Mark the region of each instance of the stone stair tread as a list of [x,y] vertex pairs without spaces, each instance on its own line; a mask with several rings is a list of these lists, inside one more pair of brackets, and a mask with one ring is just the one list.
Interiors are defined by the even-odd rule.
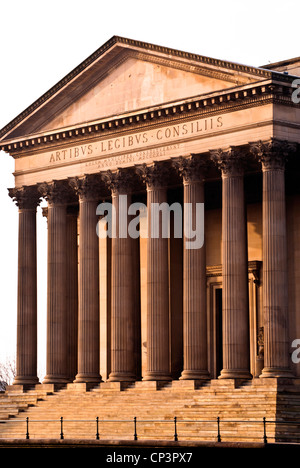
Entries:
[[[282,389],[280,395],[280,404],[278,408],[278,389],[276,385],[263,386],[260,382],[248,382],[236,387],[230,382],[211,381],[194,390],[191,382],[177,382],[155,388],[153,384],[146,386],[141,382],[125,387],[121,385],[100,385],[84,392],[75,386],[70,385],[58,391],[37,391],[31,390],[23,394],[10,394],[0,395],[0,415],[8,417],[0,426],[0,437],[25,437],[26,427],[25,420],[29,418],[29,430],[31,438],[60,438],[60,417],[63,417],[65,437],[84,438],[95,438],[97,416],[99,420],[99,430],[102,438],[132,439],[134,426],[133,417],[137,417],[138,437],[172,439],[174,432],[174,416],[176,415],[178,432],[187,440],[198,438],[202,440],[211,440],[216,437],[217,419],[219,415],[223,437],[231,438],[261,440],[263,427],[263,416],[272,421],[277,417],[284,419],[300,419],[300,395],[293,386],[289,392]],[[271,437],[275,437],[273,427],[269,424],[268,431]],[[13,411],[13,419],[9,418],[8,405]],[[295,434],[289,425],[289,432]],[[243,420],[243,424],[239,425],[238,420]]]

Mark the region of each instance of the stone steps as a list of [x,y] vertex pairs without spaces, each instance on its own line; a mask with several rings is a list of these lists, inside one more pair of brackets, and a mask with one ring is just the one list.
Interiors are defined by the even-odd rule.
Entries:
[[[84,385],[73,384],[57,391],[50,387],[40,387],[18,395],[14,392],[8,393],[1,400],[0,410],[7,411],[6,405],[13,400],[12,414],[6,413],[8,420],[5,424],[0,424],[0,438],[24,438],[26,433],[26,417],[28,417],[30,438],[60,438],[60,418],[63,417],[63,430],[65,438],[96,438],[96,417],[100,418],[98,424],[101,439],[132,439],[134,431],[134,417],[136,417],[138,437],[171,440],[174,436],[174,416],[177,416],[177,430],[179,437],[189,440],[217,440],[217,417],[220,417],[221,439],[262,441],[263,433],[263,417],[273,421],[280,413],[280,418],[300,419],[300,396],[299,387],[287,385],[287,390],[281,394],[281,405],[278,410],[278,385],[268,382],[264,385],[260,381],[239,385],[234,382],[211,381],[195,389],[194,383],[177,381],[167,385],[154,383],[138,382],[133,385],[104,383],[87,391]],[[274,438],[275,426],[268,422],[268,437]],[[290,434],[294,431],[289,426],[287,430]]]

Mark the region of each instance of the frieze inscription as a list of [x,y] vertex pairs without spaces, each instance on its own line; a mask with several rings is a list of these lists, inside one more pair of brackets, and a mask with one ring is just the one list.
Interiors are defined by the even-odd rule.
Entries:
[[160,128],[143,132],[107,139],[89,144],[72,147],[51,152],[49,160],[50,164],[60,163],[78,159],[81,160],[92,158],[93,156],[104,157],[110,154],[122,152],[127,152],[141,149],[150,145],[164,144],[172,141],[176,141],[181,138],[186,138],[195,136],[215,130],[223,126],[223,116],[219,116],[189,122]]
[[149,150],[144,150],[136,152],[126,153],[120,155],[103,158],[92,161],[86,162],[86,167],[95,166],[99,169],[106,168],[117,167],[122,164],[135,163],[143,161],[150,159],[161,157],[168,151],[178,149],[180,146],[180,144],[175,144],[158,148],[154,148]]

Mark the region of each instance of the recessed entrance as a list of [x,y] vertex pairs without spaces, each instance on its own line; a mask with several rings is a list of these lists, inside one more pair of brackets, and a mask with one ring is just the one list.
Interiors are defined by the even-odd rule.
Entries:
[[215,312],[216,334],[216,375],[219,376],[223,367],[223,354],[222,350],[223,350],[222,327],[222,288],[215,288]]

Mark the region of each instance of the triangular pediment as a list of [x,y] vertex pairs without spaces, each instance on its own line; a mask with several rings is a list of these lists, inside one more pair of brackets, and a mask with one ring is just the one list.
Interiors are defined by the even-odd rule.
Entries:
[[159,64],[129,56],[114,68],[110,69],[109,73],[82,96],[38,130],[43,130],[47,131],[67,127],[116,115],[121,115],[141,109],[146,109],[166,103],[182,100],[198,95],[212,92],[233,86],[232,82],[195,73],[166,65]]
[[272,72],[265,70],[187,53],[117,37],[113,38],[105,44],[4,128],[0,132],[0,140],[6,140],[36,133],[52,131],[102,119],[116,115],[120,115],[165,104],[256,82],[270,77]]

